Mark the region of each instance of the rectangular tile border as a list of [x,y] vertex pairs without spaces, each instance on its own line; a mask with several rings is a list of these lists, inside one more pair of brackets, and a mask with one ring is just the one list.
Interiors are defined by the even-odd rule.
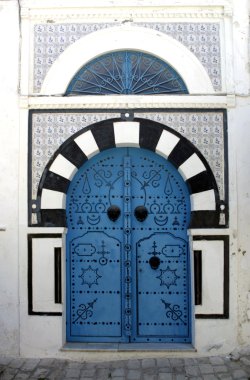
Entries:
[[34,311],[33,308],[33,276],[32,263],[33,255],[32,240],[36,238],[62,238],[62,234],[49,234],[45,233],[47,234],[28,234],[27,238],[28,240],[28,272],[27,270],[28,278],[28,315],[47,316],[62,316],[62,312],[44,312]]
[[198,319],[229,319],[229,290],[230,292],[229,283],[229,236],[225,235],[216,235],[212,236],[212,235],[207,236],[207,235],[201,236],[203,235],[196,235],[198,236],[193,236],[193,240],[196,241],[202,240],[205,241],[223,241],[224,243],[224,265],[223,288],[223,313],[221,314],[195,314],[195,318]]

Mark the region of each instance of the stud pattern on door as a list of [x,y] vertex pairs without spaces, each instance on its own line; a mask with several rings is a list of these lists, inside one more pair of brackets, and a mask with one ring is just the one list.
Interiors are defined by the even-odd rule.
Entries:
[[152,152],[143,149],[129,148],[115,148],[103,152],[91,159],[80,168],[71,183],[67,196],[67,221],[68,225],[67,246],[67,341],[106,342],[191,342],[191,325],[190,276],[187,231],[190,215],[189,194],[186,185],[178,172],[168,161]]

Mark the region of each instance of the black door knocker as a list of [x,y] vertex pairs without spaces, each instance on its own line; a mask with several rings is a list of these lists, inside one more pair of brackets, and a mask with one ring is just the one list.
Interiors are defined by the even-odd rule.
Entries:
[[114,222],[118,219],[121,213],[121,211],[119,207],[115,205],[112,205],[108,208],[107,213],[107,214],[110,220]]
[[144,206],[137,206],[134,211],[134,214],[136,218],[139,222],[143,222],[147,217],[148,215],[148,211],[146,207]]
[[153,256],[149,259],[149,263],[151,267],[151,268],[155,270],[158,269],[159,266],[161,261],[160,260],[157,256]]

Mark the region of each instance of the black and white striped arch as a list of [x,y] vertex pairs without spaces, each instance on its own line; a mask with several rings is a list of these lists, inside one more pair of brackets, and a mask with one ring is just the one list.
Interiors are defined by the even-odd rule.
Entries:
[[191,209],[192,214],[190,228],[210,228],[219,226],[219,198],[217,186],[214,176],[207,162],[198,149],[185,138],[171,129],[153,121],[142,119],[135,119],[131,121],[121,121],[117,119],[111,119],[94,124],[72,136],[59,148],[45,169],[39,185],[38,196],[38,221],[40,226],[66,226],[66,212],[65,207],[67,190],[74,175],[81,166],[89,159],[103,150],[116,147],[129,146],[147,149],[153,151],[169,160],[178,170],[187,184],[190,193]]

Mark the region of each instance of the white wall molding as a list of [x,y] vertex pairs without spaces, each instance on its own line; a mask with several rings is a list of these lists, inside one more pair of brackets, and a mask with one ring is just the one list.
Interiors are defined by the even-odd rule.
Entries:
[[184,9],[155,9],[145,10],[137,9],[121,9],[116,11],[112,10],[100,9],[96,10],[92,9],[78,9],[74,10],[65,8],[60,10],[60,14],[57,10],[52,9],[50,12],[42,10],[39,11],[35,10],[28,10],[28,12],[22,12],[22,17],[28,17],[35,21],[44,21],[50,23],[68,20],[81,20],[85,21],[94,20],[110,20],[125,21],[152,20],[152,18],[159,20],[180,19],[216,19],[228,16],[229,10],[225,10],[218,6],[217,8],[193,9],[192,10],[183,8]]
[[144,108],[146,109],[165,108],[202,108],[206,109],[231,108],[235,107],[235,95],[208,96],[176,95],[138,96],[140,95],[132,96],[121,95],[119,96],[81,96],[71,97],[49,96],[25,97],[21,97],[20,106],[24,108],[37,109],[49,109],[53,108],[62,109],[117,109],[123,108],[128,109]]
[[51,1],[45,0],[41,2],[33,0],[22,1],[22,7],[27,9],[31,19],[36,20],[55,21],[73,19],[103,19],[103,18],[120,20],[125,19],[135,19],[140,18],[144,19],[161,18],[167,19],[172,18],[216,18],[231,14],[232,10],[231,3],[227,0],[196,0],[188,1],[184,4],[181,4],[175,0],[169,1],[167,5],[164,0],[153,2],[150,0],[138,0],[128,5],[127,1],[102,1],[96,0],[82,3],[80,0],[74,0],[70,2],[70,8],[68,4],[63,5],[63,2],[57,0]]

